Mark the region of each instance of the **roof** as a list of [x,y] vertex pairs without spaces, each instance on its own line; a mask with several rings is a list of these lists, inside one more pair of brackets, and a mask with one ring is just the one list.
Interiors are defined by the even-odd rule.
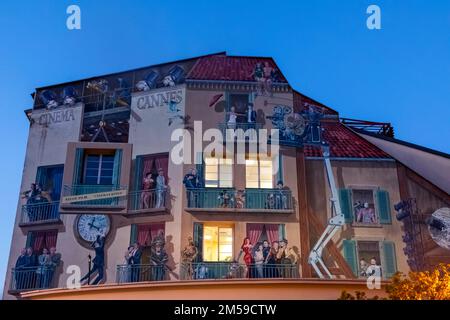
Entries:
[[231,56],[218,54],[199,58],[188,74],[186,79],[193,80],[206,80],[229,81],[250,81],[254,82],[253,72],[255,68],[256,63],[262,63],[263,65],[267,62],[272,68],[276,68],[279,73],[279,82],[287,83],[286,79],[272,58],[268,57]]
[[302,111],[304,109],[304,105],[305,103],[322,107],[323,109],[324,114],[329,115],[338,115],[338,112],[331,108],[301,93],[296,90],[292,91],[294,92],[293,97],[294,109],[298,112]]
[[[327,142],[330,146],[330,157],[335,158],[344,158],[387,159],[391,158],[389,155],[348,128],[344,125],[338,122],[322,122],[323,134],[323,140]],[[304,148],[305,156],[310,157],[322,157],[322,152],[320,147],[310,146],[305,146]]]

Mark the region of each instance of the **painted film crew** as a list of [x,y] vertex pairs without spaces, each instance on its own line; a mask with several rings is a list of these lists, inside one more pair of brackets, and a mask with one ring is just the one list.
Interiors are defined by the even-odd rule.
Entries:
[[198,255],[198,250],[195,246],[193,239],[190,235],[188,238],[188,243],[186,247],[182,250],[181,255],[181,271],[180,278],[183,280],[192,280],[194,275],[193,264]]
[[42,195],[42,190],[37,183],[31,183],[30,189],[22,193],[22,197],[26,199],[27,209],[26,208],[28,218],[30,222],[32,222],[45,219],[45,217],[41,216],[44,212],[42,210],[43,208],[38,206],[39,204],[48,203],[48,199]]
[[297,264],[299,257],[292,247],[288,247],[288,239],[284,239],[279,242],[279,247],[277,255],[278,260],[280,265],[278,269],[281,277],[286,278],[292,278],[298,276],[298,271]]
[[97,285],[104,277],[104,270],[105,256],[104,251],[105,241],[105,237],[98,234],[96,239],[91,245],[95,251],[95,256],[93,260],[93,267],[84,277],[80,279],[80,282],[90,279],[91,275],[95,274],[95,272],[98,272],[97,278],[92,282],[92,285]]

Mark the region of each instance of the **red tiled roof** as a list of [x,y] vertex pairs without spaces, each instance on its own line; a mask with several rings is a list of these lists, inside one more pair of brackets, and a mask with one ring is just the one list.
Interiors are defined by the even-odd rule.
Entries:
[[324,114],[331,115],[338,115],[338,112],[327,106],[323,105],[323,104],[312,99],[306,96],[295,90],[294,91],[293,98],[294,108],[296,112],[300,112],[304,109],[304,105],[305,103],[317,106],[324,108],[323,109]]
[[279,73],[279,82],[283,82],[287,83],[287,81],[272,58],[256,57],[226,56],[228,55],[213,55],[199,58],[188,74],[186,79],[197,80],[210,80],[233,81],[255,81],[252,75],[257,62],[262,63],[268,62],[270,66],[277,69]]
[[[321,124],[324,129],[323,138],[330,146],[330,156],[340,158],[391,158],[388,154],[355,133],[339,122],[326,122]],[[322,153],[321,148],[310,146],[304,146],[305,156],[310,157],[321,157]]]

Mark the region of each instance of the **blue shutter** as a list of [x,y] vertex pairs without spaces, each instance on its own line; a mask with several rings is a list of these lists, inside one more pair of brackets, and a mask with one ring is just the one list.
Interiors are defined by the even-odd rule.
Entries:
[[131,224],[130,237],[130,245],[134,244],[137,240],[137,224]]
[[376,193],[376,197],[377,209],[379,217],[379,220],[381,224],[390,224],[392,223],[391,218],[390,201],[388,192],[384,190],[377,190]]
[[343,240],[343,254],[345,259],[351,268],[355,276],[359,275],[358,274],[358,265],[357,256],[356,245],[356,241],[352,240]]
[[34,246],[33,245],[34,240],[34,236],[33,232],[29,231],[27,234],[26,242],[25,246],[26,248]]
[[278,166],[277,179],[276,183],[278,183],[278,181],[282,181],[284,184],[283,173],[283,169],[282,165],[283,161],[282,155],[280,152],[278,155]]
[[46,190],[46,185],[48,180],[47,171],[47,167],[38,167],[37,171],[36,178],[35,182],[44,190]]
[[198,152],[196,155],[196,167],[197,173],[202,183],[204,187],[205,180],[204,179],[204,163],[203,154],[202,152]]
[[83,160],[84,150],[81,148],[77,148],[75,154],[74,165],[72,185],[77,185],[81,184],[82,180],[83,164]]
[[382,265],[383,267],[382,272],[382,276],[386,278],[390,278],[397,272],[397,268],[396,255],[395,246],[394,242],[388,241],[383,241],[382,243],[383,255],[383,260]]
[[203,261],[203,257],[202,259],[203,253],[203,223],[194,222],[193,227],[193,239],[195,247],[197,248],[198,254],[195,260],[195,262],[199,262]]
[[350,189],[339,189],[339,199],[342,212],[344,214],[345,222],[349,223],[353,222],[353,210],[352,197],[352,193]]
[[133,188],[134,192],[132,194],[132,209],[135,210],[139,209],[140,195],[141,195],[139,191],[142,189],[142,181],[143,161],[144,157],[142,156],[137,156],[135,161],[134,172]]
[[63,179],[63,175],[64,167],[63,165],[60,165],[53,168],[52,169],[52,175],[51,180],[52,178],[52,200],[57,201],[60,199],[61,192]]
[[112,182],[114,186],[119,187],[120,185],[121,168],[122,158],[122,149],[117,149],[115,153],[114,160],[113,169],[113,173]]

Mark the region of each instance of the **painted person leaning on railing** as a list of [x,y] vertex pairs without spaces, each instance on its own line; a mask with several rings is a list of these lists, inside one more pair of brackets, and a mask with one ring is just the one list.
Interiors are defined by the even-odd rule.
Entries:
[[180,279],[183,280],[192,280],[194,275],[193,263],[197,257],[198,255],[198,250],[195,246],[193,239],[190,235],[188,238],[188,245],[182,250],[181,254],[181,258]]
[[191,168],[189,172],[185,175],[183,179],[183,183],[185,186],[187,194],[188,206],[189,207],[199,207],[199,197],[198,193],[194,192],[193,190],[201,188],[205,187],[204,186],[203,180],[201,178],[198,174],[196,169],[195,168]]
[[280,276],[284,278],[294,278],[298,277],[298,271],[297,264],[299,257],[292,247],[288,247],[288,243],[287,239],[284,239],[279,242],[279,247],[277,255],[277,260],[279,265],[278,270]]

